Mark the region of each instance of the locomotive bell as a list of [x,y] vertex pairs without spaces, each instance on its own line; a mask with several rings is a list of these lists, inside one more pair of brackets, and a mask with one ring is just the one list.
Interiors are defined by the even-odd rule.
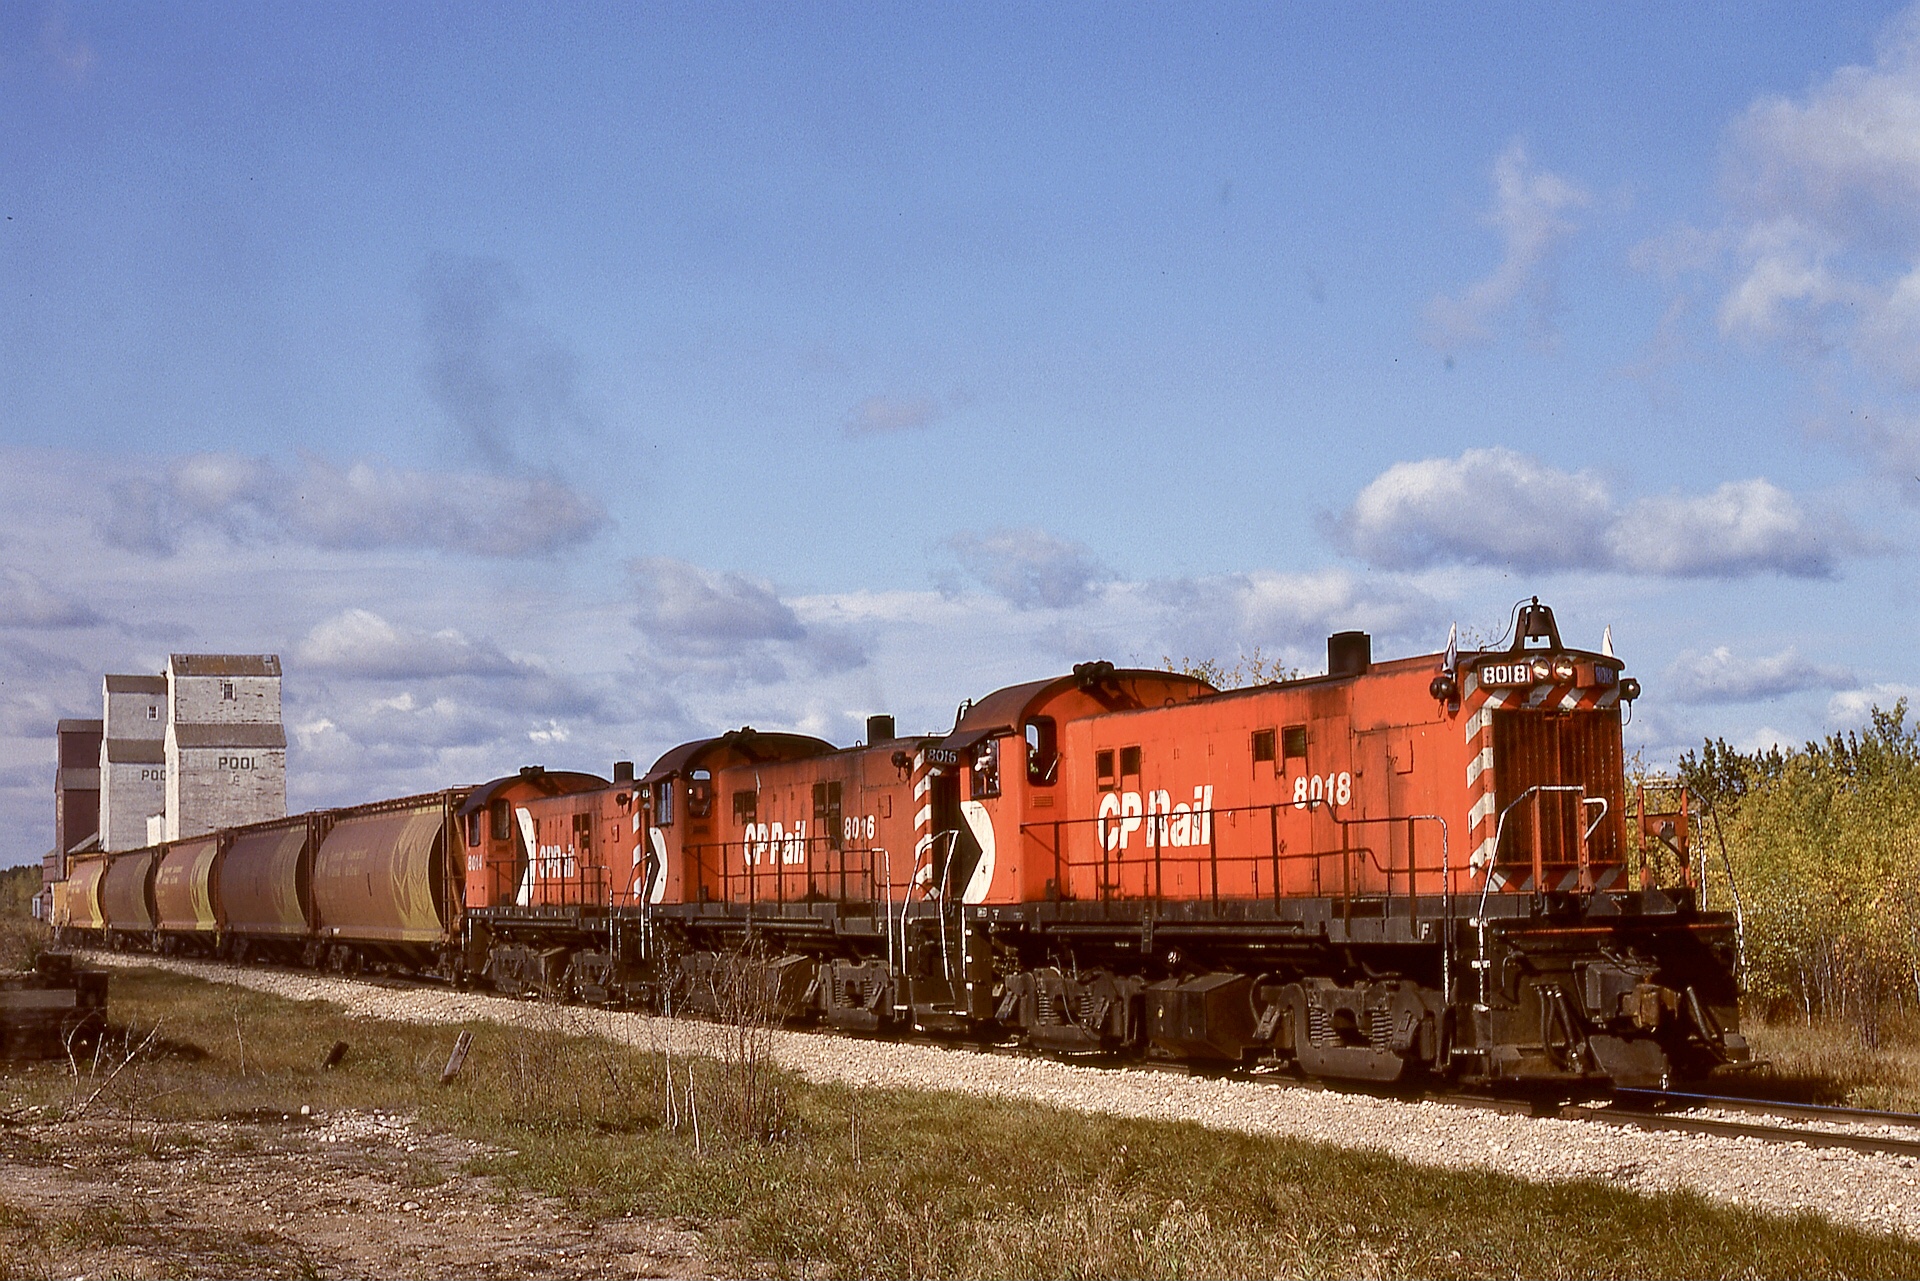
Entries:
[[1537,596],[1519,607],[1519,623],[1513,649],[1519,651],[1531,648],[1548,647],[1557,650],[1562,647],[1554,615],[1550,607],[1541,604]]

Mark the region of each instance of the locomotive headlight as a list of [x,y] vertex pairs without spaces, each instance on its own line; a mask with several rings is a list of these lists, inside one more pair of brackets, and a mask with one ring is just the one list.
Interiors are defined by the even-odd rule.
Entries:
[[1532,679],[1537,682],[1547,681],[1552,676],[1552,664],[1545,658],[1537,658],[1532,660],[1531,669]]
[[1570,657],[1559,657],[1552,662],[1552,671],[1554,680],[1561,683],[1572,683],[1576,677],[1576,665]]

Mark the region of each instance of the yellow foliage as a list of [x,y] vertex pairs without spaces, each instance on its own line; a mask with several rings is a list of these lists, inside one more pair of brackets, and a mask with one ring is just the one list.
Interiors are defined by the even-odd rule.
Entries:
[[1904,701],[1888,713],[1876,708],[1869,728],[1787,752],[1743,758],[1710,744],[1705,754],[1719,778],[1703,777],[1702,758],[1690,756],[1682,767],[1703,790],[1716,790],[1726,850],[1745,908],[1746,986],[1749,995],[1778,1012],[1790,1008],[1806,1019],[1837,1018],[1854,1025],[1868,1044],[1876,1043],[1884,1011],[1920,1008],[1920,730],[1906,726]]

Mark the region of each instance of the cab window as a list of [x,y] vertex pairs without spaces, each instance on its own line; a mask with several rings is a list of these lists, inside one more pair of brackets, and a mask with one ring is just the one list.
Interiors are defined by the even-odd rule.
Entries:
[[1254,731],[1251,740],[1252,758],[1255,764],[1275,762],[1276,734],[1274,729],[1269,728]]
[[1059,762],[1056,723],[1051,717],[1037,717],[1025,722],[1028,781],[1035,786],[1051,786],[1057,777]]
[[971,760],[971,796],[975,799],[998,797],[1001,793],[999,770],[999,739],[989,739],[975,746]]
[[494,800],[490,806],[490,836],[493,841],[504,841],[511,838],[510,804],[505,798]]

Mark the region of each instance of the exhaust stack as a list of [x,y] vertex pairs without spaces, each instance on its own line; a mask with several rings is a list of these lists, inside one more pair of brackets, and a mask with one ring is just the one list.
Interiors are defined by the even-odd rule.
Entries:
[[1328,675],[1335,677],[1363,676],[1371,667],[1371,637],[1365,631],[1346,631],[1331,635],[1328,640]]

